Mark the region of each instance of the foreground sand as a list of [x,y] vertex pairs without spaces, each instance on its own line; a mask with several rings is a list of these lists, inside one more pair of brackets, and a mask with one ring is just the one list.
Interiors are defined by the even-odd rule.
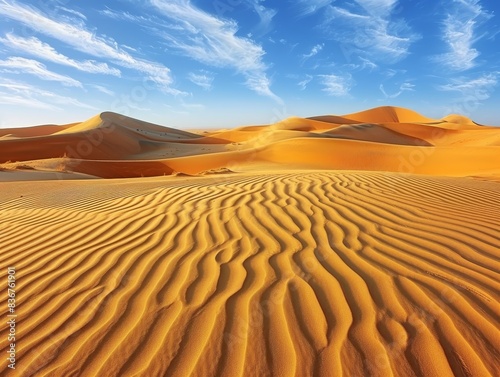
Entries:
[[[1,264],[15,266],[18,272],[19,307],[18,376],[358,376],[499,376],[499,284],[500,184],[467,178],[451,178],[372,172],[305,171],[232,174],[203,177],[167,177],[115,180],[94,180],[2,183],[1,188]],[[1,346],[6,349],[6,333],[2,327]]]

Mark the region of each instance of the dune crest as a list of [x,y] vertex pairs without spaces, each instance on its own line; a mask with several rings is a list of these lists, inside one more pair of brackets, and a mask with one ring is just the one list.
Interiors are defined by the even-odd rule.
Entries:
[[345,115],[343,117],[361,122],[371,122],[382,123],[389,122],[412,123],[435,123],[437,120],[426,117],[412,110],[400,107],[386,106],[378,107],[356,113]]
[[[119,178],[166,175],[176,172],[187,174],[198,174],[212,169],[249,170],[258,165],[260,169],[274,169],[276,165],[286,163],[286,169],[356,169],[439,175],[462,176],[481,174],[497,175],[500,171],[500,164],[497,157],[500,152],[500,137],[498,128],[478,125],[466,117],[451,115],[439,120],[428,118],[409,109],[386,106],[346,115],[304,118],[292,117],[274,124],[202,133],[194,133],[156,125],[111,112],[104,112],[84,122],[63,126],[59,130],[53,126],[36,127],[20,131],[8,130],[0,141],[0,162],[4,168],[16,169],[17,164],[27,165],[36,170],[50,170],[50,160],[64,158],[64,171],[85,174],[105,178]],[[449,169],[448,161],[454,161],[453,168]],[[12,164],[4,166],[8,160]]]

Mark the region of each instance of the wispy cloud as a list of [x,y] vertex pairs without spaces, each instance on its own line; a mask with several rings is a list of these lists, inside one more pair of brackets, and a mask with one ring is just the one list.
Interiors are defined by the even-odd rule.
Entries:
[[270,87],[270,81],[266,74],[267,68],[263,61],[264,51],[261,46],[249,39],[237,36],[238,26],[234,21],[218,18],[196,7],[188,0],[150,0],[150,3],[166,17],[177,24],[182,26],[182,32],[175,33],[171,30],[165,31],[162,35],[171,47],[185,55],[195,60],[214,67],[221,67],[232,68],[245,77],[247,87],[261,95],[267,96],[276,100],[281,101],[272,91]]
[[74,60],[58,52],[50,45],[41,41],[35,37],[23,38],[10,33],[4,38],[0,38],[0,43],[14,50],[23,52],[39,58],[63,65],[69,66],[81,71],[98,74],[107,74],[119,77],[121,74],[120,70],[110,67],[105,63],[101,63],[89,60],[81,61]]
[[394,7],[398,2],[400,0],[355,0],[370,16],[377,17],[385,17],[389,16],[392,11]]
[[57,6],[57,9],[74,15],[82,19],[87,20],[87,17],[83,14],[74,9],[70,9],[62,6]]
[[378,65],[373,62],[369,59],[358,56],[358,61],[360,62],[354,63],[350,63],[343,66],[352,70],[364,70],[366,69],[370,71],[370,72],[378,68]]
[[354,83],[351,74],[346,74],[342,76],[336,75],[330,74],[332,75],[319,75],[320,78],[324,87],[325,88],[321,89],[329,95],[339,97],[348,95]]
[[188,79],[194,84],[199,86],[205,90],[209,90],[212,89],[212,84],[214,80],[214,76],[210,72],[204,71],[203,71],[199,73],[190,72],[188,75]]
[[8,92],[3,92],[2,98],[0,98],[0,103],[7,104],[11,104],[24,105],[32,107],[50,109],[54,109],[59,108],[55,105],[71,105],[82,108],[97,110],[97,109],[74,98],[59,95],[55,93],[42,89],[41,89],[29,84],[12,80],[2,79],[4,80],[0,80],[0,87]]
[[397,75],[403,75],[408,71],[404,69],[396,69],[388,68],[390,69],[386,69],[383,73],[385,77],[388,79],[395,77]]
[[476,27],[493,16],[485,11],[480,4],[479,0],[454,0],[449,3],[447,8],[449,11],[443,23],[443,32],[442,39],[446,44],[448,48],[448,52],[434,57],[434,59],[446,67],[453,70],[460,71],[464,71],[472,68],[477,65],[476,59],[480,54],[478,50],[473,47],[474,43],[478,41],[481,37],[476,35]]
[[43,34],[63,42],[77,50],[96,57],[108,59],[120,66],[138,71],[147,79],[157,84],[157,86],[165,92],[177,95],[184,93],[172,87],[173,80],[169,69],[163,65],[155,62],[137,58],[125,51],[112,39],[102,36],[96,35],[93,31],[87,30],[83,24],[69,22],[63,18],[61,19],[51,19],[39,10],[33,7],[21,4],[19,2],[10,0],[0,0],[0,14],[6,17],[17,21]]
[[325,11],[325,20],[321,28],[325,30],[331,38],[340,43],[345,58],[349,61],[358,56],[369,57],[373,60],[393,63],[401,60],[408,56],[410,47],[420,36],[412,32],[409,27],[403,19],[396,19],[393,14],[395,6],[398,0],[355,0],[355,8],[351,10],[339,6],[329,5]]
[[296,3],[299,9],[299,15],[302,16],[313,14],[319,11],[326,6],[330,5],[335,0],[296,0]]
[[437,87],[438,90],[458,93],[460,95],[456,98],[449,98],[452,102],[450,107],[446,108],[446,113],[458,113],[466,115],[475,110],[480,106],[482,102],[490,98],[498,84],[500,76],[500,71],[497,72],[485,73],[480,76],[474,78],[468,77],[461,77],[450,79],[448,83]]
[[84,87],[80,82],[68,76],[62,75],[48,70],[45,65],[35,60],[18,57],[10,57],[5,60],[0,60],[0,71],[17,74],[24,73],[34,75],[43,80],[59,82],[66,86]]
[[313,76],[308,74],[307,74],[305,79],[299,82],[298,81],[298,86],[299,86],[301,90],[305,90],[308,84],[313,80]]
[[254,29],[254,33],[261,36],[267,33],[271,30],[272,26],[272,21],[274,17],[277,13],[274,9],[267,8],[261,4],[264,0],[247,0],[253,8],[255,12],[258,16],[260,20],[258,25]]
[[311,51],[307,54],[303,54],[302,56],[304,61],[316,55],[323,49],[324,45],[325,44],[316,44],[316,45],[312,47]]
[[143,15],[135,13],[131,13],[127,11],[118,11],[110,8],[106,8],[98,12],[102,15],[115,20],[132,22],[145,28],[159,27],[164,28],[170,28],[180,30],[179,26],[173,24],[165,21],[155,15],[151,14]]
[[88,84],[88,86],[93,88],[99,91],[100,92],[110,96],[114,96],[115,94],[114,92],[105,87],[101,85],[92,84]]
[[359,58],[361,62],[361,69],[368,69],[371,71],[374,69],[378,68],[377,64],[376,64],[368,59],[361,57],[359,57]]
[[393,99],[398,97],[406,91],[414,91],[415,85],[407,82],[401,84],[399,88],[396,92],[392,94],[388,94],[385,89],[382,83],[379,87],[380,90],[384,95],[386,99]]
[[5,105],[14,105],[25,106],[31,108],[43,109],[52,110],[57,110],[58,107],[42,101],[35,99],[31,98],[27,98],[17,95],[13,95],[12,93],[8,93],[0,91],[0,104]]
[[448,84],[438,86],[438,89],[442,91],[452,91],[459,92],[465,96],[475,97],[481,100],[489,98],[489,96],[493,89],[497,86],[500,75],[500,72],[493,72],[491,73],[484,74],[479,77],[472,79],[464,77],[451,79]]

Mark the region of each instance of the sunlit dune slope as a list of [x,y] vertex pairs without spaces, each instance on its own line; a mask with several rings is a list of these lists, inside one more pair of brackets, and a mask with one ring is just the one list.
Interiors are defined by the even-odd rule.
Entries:
[[[407,109],[386,106],[340,116],[323,116],[308,118],[292,117],[270,125],[248,126],[227,130],[194,133],[156,125],[106,111],[84,122],[63,126],[46,126],[6,130],[0,141],[0,162],[4,169],[14,170],[21,166],[39,170],[50,170],[56,165],[60,171],[81,173],[106,178],[117,178],[179,174],[199,174],[220,169],[247,171],[258,166],[260,170],[275,169],[279,163],[283,169],[355,169],[458,176],[477,174],[497,175],[500,171],[500,132],[498,128],[478,125],[463,116],[451,115],[439,120],[429,118]],[[450,161],[454,162],[450,170]]]
[[359,122],[370,122],[383,123],[387,122],[416,123],[435,123],[440,121],[429,118],[409,109],[389,106],[383,106],[376,108],[346,115],[342,117]]
[[[286,376],[385,376],[498,376],[500,351],[500,274],[498,269],[500,242],[500,183],[463,178],[453,178],[356,171],[332,172],[325,171],[267,172],[194,177],[158,177],[142,179],[0,183],[0,258],[2,265],[16,266],[18,307],[17,370],[19,376]],[[6,326],[0,336],[1,351],[7,350]],[[8,373],[4,361],[0,374]],[[6,319],[5,304],[0,310]]]

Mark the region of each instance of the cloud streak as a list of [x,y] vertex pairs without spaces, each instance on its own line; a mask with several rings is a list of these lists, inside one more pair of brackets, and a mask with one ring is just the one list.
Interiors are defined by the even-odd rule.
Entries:
[[170,47],[197,61],[213,67],[230,68],[243,75],[246,79],[246,86],[261,95],[267,96],[279,102],[282,100],[270,89],[271,83],[266,74],[266,66],[263,61],[264,51],[261,46],[246,38],[236,36],[238,29],[236,22],[215,17],[194,6],[189,0],[150,0],[150,4],[171,21],[182,27],[182,32],[175,33],[172,29],[161,34]]
[[313,80],[313,76],[308,74],[307,74],[305,79],[299,82],[298,83],[297,85],[299,86],[301,90],[305,90],[306,89],[308,84]]
[[106,74],[120,77],[122,73],[118,69],[109,67],[106,63],[101,63],[89,60],[81,61],[77,61],[57,52],[53,47],[48,44],[41,41],[35,37],[25,38],[17,36],[11,33],[8,33],[5,38],[0,38],[0,42],[11,49],[25,53],[46,60],[59,64],[72,67],[78,70],[85,72],[97,74]]
[[110,96],[115,96],[115,93],[107,88],[101,85],[91,84],[87,85],[99,91],[100,92]]
[[398,91],[392,94],[388,94],[385,89],[382,83],[379,87],[380,90],[384,95],[386,99],[393,99],[398,97],[406,91],[414,91],[414,89],[415,85],[407,82],[401,84]]
[[450,3],[448,9],[452,9],[447,15],[443,23],[443,32],[442,39],[447,46],[448,52],[434,57],[435,60],[447,68],[457,71],[463,71],[471,69],[477,65],[476,60],[481,53],[472,46],[481,38],[476,36],[476,27],[491,17],[491,15],[483,9],[478,0],[455,0]]
[[500,71],[495,72],[485,73],[475,78],[465,77],[461,77],[450,79],[448,83],[437,87],[438,90],[448,92],[454,92],[460,95],[458,98],[452,99],[452,105],[445,111],[448,113],[456,113],[466,115],[475,110],[480,106],[482,101],[488,100],[494,92],[500,77]]
[[493,72],[485,74],[473,79],[469,79],[464,77],[451,79],[449,83],[444,85],[438,86],[438,89],[442,91],[453,91],[458,92],[465,96],[477,97],[479,99],[487,99],[492,91],[497,86],[500,75],[500,72]]
[[212,88],[212,84],[214,80],[214,78],[211,74],[207,72],[205,72],[195,73],[191,72],[188,74],[188,78],[191,82],[205,90],[211,90]]
[[264,0],[245,0],[254,10],[258,16],[260,20],[258,25],[253,29],[253,33],[254,33],[260,36],[264,35],[270,31],[272,25],[272,21],[274,17],[278,12],[273,9],[267,8],[261,4]]
[[323,8],[331,4],[334,0],[297,0],[296,2],[299,9],[299,14],[302,16],[313,14],[319,11]]
[[33,7],[21,4],[15,1],[0,0],[0,14],[6,17],[16,21],[40,33],[60,41],[79,51],[96,57],[108,59],[120,66],[138,71],[147,79],[152,81],[161,89],[165,92],[176,95],[184,93],[172,87],[173,80],[169,69],[161,64],[146,60],[137,58],[120,48],[118,44],[112,39],[97,35],[86,29],[82,23],[75,23],[69,22],[63,18],[59,20],[51,19],[39,10]]
[[316,55],[323,49],[324,45],[325,44],[316,44],[311,50],[308,54],[303,54],[302,56],[303,60],[306,60]]
[[374,60],[390,63],[398,62],[408,56],[410,47],[420,36],[412,32],[404,20],[394,18],[392,13],[398,0],[355,0],[356,9],[352,10],[338,6],[328,5],[325,11],[325,20],[321,28],[325,30],[330,38],[340,43],[345,58],[349,61],[358,56],[367,56]]
[[336,75],[330,74],[332,75],[319,75],[322,82],[323,88],[322,90],[329,95],[338,97],[347,96],[349,93],[354,83],[351,74],[346,74],[342,76]]
[[0,92],[0,103],[7,104],[21,105],[38,108],[49,109],[58,109],[57,105],[70,105],[82,108],[98,110],[92,106],[81,102],[76,99],[64,96],[61,96],[52,92],[38,88],[32,85],[12,80],[4,80],[6,79],[0,81],[0,88],[8,92]]
[[68,76],[62,75],[48,70],[45,65],[35,60],[18,57],[10,57],[5,60],[0,60],[0,71],[17,74],[24,73],[33,75],[43,80],[50,81],[56,81],[61,83],[66,86],[83,87],[80,82]]

